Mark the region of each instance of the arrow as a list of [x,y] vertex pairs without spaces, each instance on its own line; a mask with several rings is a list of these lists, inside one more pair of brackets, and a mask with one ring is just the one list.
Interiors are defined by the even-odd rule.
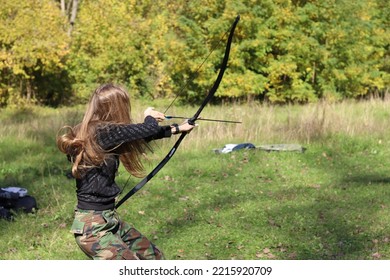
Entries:
[[[217,122],[234,123],[243,123],[239,121],[224,120],[212,119],[211,119],[199,117],[197,120],[204,121],[212,121]],[[190,118],[179,116],[165,116],[166,119],[188,119]]]

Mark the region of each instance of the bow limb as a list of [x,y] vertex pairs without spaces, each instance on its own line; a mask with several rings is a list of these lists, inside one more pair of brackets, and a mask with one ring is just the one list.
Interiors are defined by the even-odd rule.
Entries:
[[115,208],[117,208],[121,205],[129,198],[133,195],[139,190],[151,179],[161,170],[174,154],[187,133],[182,133],[179,138],[169,152],[159,164],[144,178],[132,189],[116,204]]
[[192,118],[187,121],[191,124],[194,124],[197,119],[204,108],[214,95],[218,88],[223,77],[225,70],[226,70],[230,52],[231,45],[235,29],[237,24],[240,19],[240,16],[238,15],[235,20],[231,28],[226,47],[224,56],[221,67],[216,80],[215,81],[212,87],[209,91],[208,94],[197,111]]
[[[222,79],[225,71],[226,70],[229,57],[231,44],[236,26],[240,18],[239,14],[235,20],[231,28],[226,47],[224,56],[220,70],[218,76],[208,94],[195,114],[187,121],[193,126],[204,108],[214,95],[217,90]],[[169,152],[159,164],[143,179],[132,189],[116,204],[115,208],[117,208],[125,202],[129,198],[133,195],[139,190],[151,179],[160,171],[171,158],[175,153],[182,141],[188,133],[186,132],[182,132],[179,138]]]

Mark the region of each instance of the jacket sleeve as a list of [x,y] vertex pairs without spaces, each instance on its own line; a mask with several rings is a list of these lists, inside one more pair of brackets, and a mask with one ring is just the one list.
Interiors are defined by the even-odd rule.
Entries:
[[105,125],[101,127],[97,128],[97,135],[96,135],[98,144],[104,149],[111,149],[116,147],[124,143],[133,141],[138,140],[143,140],[147,142],[158,139],[169,137],[172,135],[170,126],[159,126],[157,121],[151,116],[147,116],[144,121],[144,123],[132,124],[113,124]]

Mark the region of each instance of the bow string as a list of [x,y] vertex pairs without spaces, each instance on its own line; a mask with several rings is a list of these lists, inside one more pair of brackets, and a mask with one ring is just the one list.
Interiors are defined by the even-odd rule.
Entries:
[[[233,37],[236,26],[240,19],[239,14],[232,25],[227,42],[223,59],[218,75],[213,85],[210,89],[207,95],[200,106],[196,112],[192,117],[188,119],[188,124],[194,125],[199,116],[205,107],[211,99],[215,94],[219,86],[225,72],[229,58],[230,50]],[[172,157],[175,153],[182,141],[188,133],[183,131],[180,136],[174,145],[168,153],[160,163],[144,178],[132,189],[116,204],[115,208],[117,208],[123,204],[124,202],[138,191],[151,179],[159,172]]]

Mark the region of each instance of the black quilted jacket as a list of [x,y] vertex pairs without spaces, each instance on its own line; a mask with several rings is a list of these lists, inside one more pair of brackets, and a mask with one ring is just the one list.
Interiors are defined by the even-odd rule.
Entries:
[[[80,179],[76,179],[77,195],[77,208],[87,210],[104,210],[113,209],[115,204],[115,197],[119,194],[120,189],[115,182],[115,176],[119,166],[119,155],[113,155],[108,157],[102,165],[88,170]],[[171,136],[171,130],[170,126],[159,126],[156,120],[152,116],[145,117],[144,123],[136,124],[119,125],[113,124],[106,126],[98,127],[96,131],[97,142],[104,150],[110,150],[117,147],[126,142],[143,139],[147,142],[153,140]]]

